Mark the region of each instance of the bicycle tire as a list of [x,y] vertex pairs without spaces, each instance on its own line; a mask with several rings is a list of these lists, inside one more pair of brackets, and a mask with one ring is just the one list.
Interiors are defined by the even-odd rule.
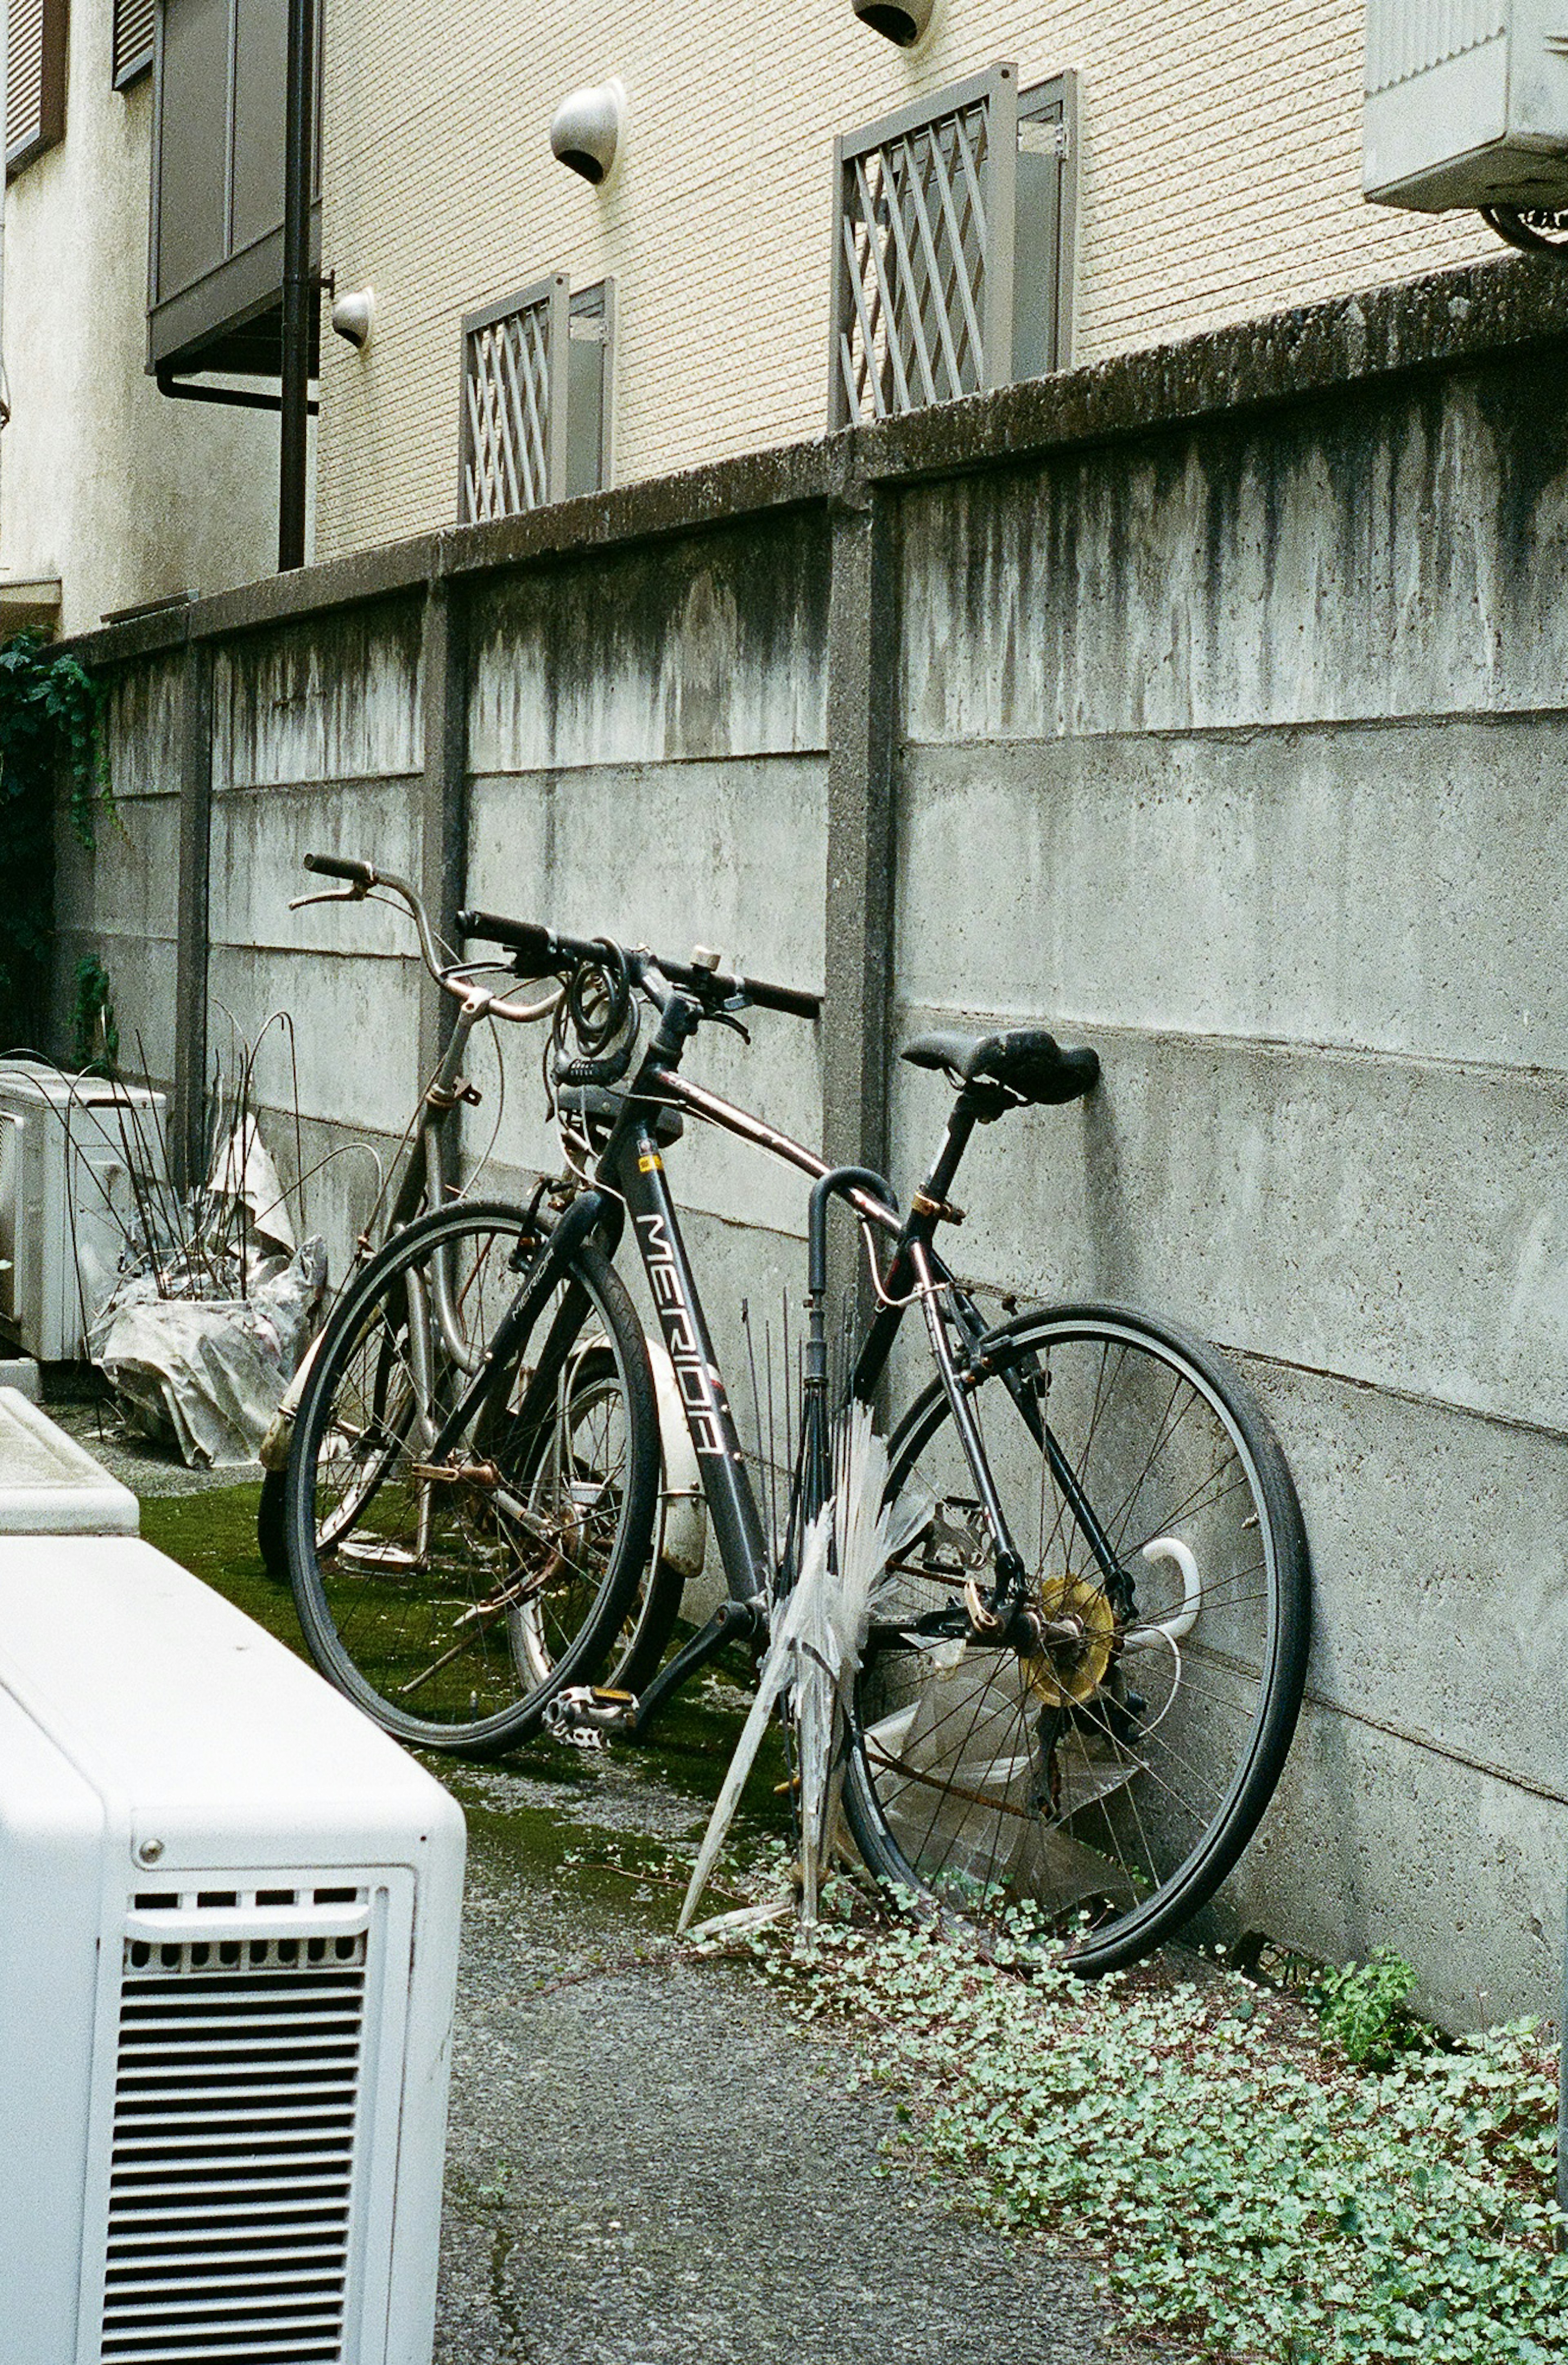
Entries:
[[[890,1496],[929,1485],[931,1517],[886,1578],[854,1695],[844,1788],[847,1822],[868,1868],[888,1890],[981,1922],[1021,1905],[1063,1939],[1072,1967],[1088,1976],[1121,1967],[1153,1950],[1211,1899],[1254,1833],[1279,1778],[1300,1709],[1309,1639],[1309,1562],[1299,1507],[1283,1455],[1254,1394],[1216,1352],[1172,1324],[1110,1305],[1026,1313],[990,1332],[974,1351],[972,1405],[1038,1611],[1082,1629],[1080,1638],[1036,1650],[930,1639],[929,1630],[970,1581],[995,1598],[995,1571],[946,1398],[935,1382],[900,1421],[890,1449]],[[1037,1405],[1135,1588],[1118,1602],[1123,1578],[1106,1583],[1019,1404]],[[927,1639],[912,1639],[913,1620],[926,1613]]]
[[465,1201],[420,1218],[397,1234],[364,1269],[330,1319],[297,1416],[286,1482],[290,1578],[306,1641],[322,1674],[398,1739],[461,1756],[493,1756],[528,1736],[556,1690],[595,1675],[625,1624],[650,1548],[658,1480],[658,1433],[652,1380],[640,1327],[623,1284],[592,1242],[579,1246],[476,1414],[468,1436],[436,1465],[427,1460],[439,1426],[479,1366],[500,1314],[521,1286],[529,1219],[510,1204]]
[[264,1471],[258,1503],[256,1523],[257,1549],[267,1575],[276,1580],[287,1581],[289,1575],[286,1521],[286,1482],[284,1471]]

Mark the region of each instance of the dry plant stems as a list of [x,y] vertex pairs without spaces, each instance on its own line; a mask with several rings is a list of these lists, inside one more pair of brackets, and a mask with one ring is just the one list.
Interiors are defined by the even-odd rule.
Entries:
[[902,2146],[948,2176],[996,2223],[1098,2257],[1124,2327],[1155,2336],[1162,2359],[1267,2365],[1542,2365],[1568,2357],[1568,2258],[1554,2251],[1557,2050],[1529,2021],[1415,2052],[1370,2045],[1359,2068],[1346,2053],[1404,2001],[1393,1956],[1327,1979],[1322,2026],[1298,1999],[1264,1990],[1223,1967],[1183,1978],[1158,1963],[1093,1983],[1078,1980],[1021,1916],[985,1959],[960,1933],[819,1926],[808,1952],[791,1933],[758,1933],[749,1950],[802,2021],[847,2024],[865,2048],[868,2070],[895,2090]]

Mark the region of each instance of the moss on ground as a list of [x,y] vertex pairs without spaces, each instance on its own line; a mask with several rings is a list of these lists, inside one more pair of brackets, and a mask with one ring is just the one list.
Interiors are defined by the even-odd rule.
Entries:
[[256,1541],[256,1519],[261,1488],[257,1482],[176,1496],[145,1498],[141,1504],[141,1531],[144,1539],[207,1583],[301,1655],[307,1655],[289,1586],[267,1575]]

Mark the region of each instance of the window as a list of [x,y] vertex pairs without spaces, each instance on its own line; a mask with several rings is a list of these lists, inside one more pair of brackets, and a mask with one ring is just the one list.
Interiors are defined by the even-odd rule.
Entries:
[[[162,0],[157,11],[155,122],[152,163],[152,227],[149,298],[149,367],[174,377],[204,369],[276,376],[280,360],[287,0]],[[325,9],[317,7],[314,188],[310,236],[312,266],[319,256],[320,29]]]
[[10,0],[8,21],[6,129],[7,178],[14,176],[64,137],[69,17],[68,0]]
[[112,86],[122,90],[151,68],[153,58],[156,0],[114,0],[112,39]]
[[834,261],[830,426],[837,427],[953,399],[1065,366],[1070,358],[1076,88],[1071,74],[1019,94],[1015,67],[1002,63],[835,142],[836,233]]
[[613,282],[607,279],[573,295],[566,275],[556,275],[464,319],[459,521],[469,522],[511,515],[603,488],[609,477],[610,379],[613,331]]

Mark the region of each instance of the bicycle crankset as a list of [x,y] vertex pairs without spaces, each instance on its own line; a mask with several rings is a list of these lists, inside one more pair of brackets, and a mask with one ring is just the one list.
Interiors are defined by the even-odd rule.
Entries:
[[1047,1709],[1062,1709],[1090,1699],[1104,1679],[1115,1642],[1115,1620],[1110,1602],[1103,1587],[1084,1577],[1065,1574],[1044,1581],[1035,1605],[1045,1636],[1040,1650],[1025,1657],[1022,1664],[1031,1690]]

